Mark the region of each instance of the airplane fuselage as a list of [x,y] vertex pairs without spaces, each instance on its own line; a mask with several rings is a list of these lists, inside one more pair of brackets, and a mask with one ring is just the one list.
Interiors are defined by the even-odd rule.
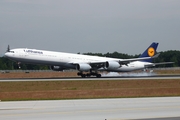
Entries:
[[[22,48],[17,48],[19,49],[14,49],[10,50],[10,52],[5,53],[5,56],[12,60],[19,62],[26,63],[35,64],[39,64],[53,66],[61,66],[61,68],[68,69],[77,69],[77,64],[81,64],[88,63],[86,64],[96,63],[100,63],[103,61],[119,61],[123,59],[110,58],[106,57],[102,57],[86,55],[77,54],[60,52],[49,51],[32,49]],[[122,72],[126,72],[135,70],[144,69],[146,64],[147,65],[152,64],[152,63],[140,61],[135,61],[131,62],[127,63],[129,64],[119,66],[118,68],[108,68],[108,69],[103,66],[97,69],[97,70],[102,71],[107,71]]]

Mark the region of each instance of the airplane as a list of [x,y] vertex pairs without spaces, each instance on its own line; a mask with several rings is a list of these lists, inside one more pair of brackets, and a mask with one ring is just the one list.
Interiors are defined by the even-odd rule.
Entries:
[[9,46],[7,51],[4,56],[11,60],[15,61],[19,63],[36,64],[46,65],[50,66],[51,69],[55,71],[62,71],[68,69],[73,69],[78,70],[78,71],[77,75],[82,77],[83,78],[92,76],[101,77],[101,74],[97,71],[117,72],[128,72],[136,70],[142,70],[148,67],[150,67],[162,64],[170,64],[173,62],[156,63],[152,63],[152,59],[158,57],[159,55],[156,51],[157,48],[159,43],[153,42],[143,53],[139,58],[125,59],[113,58],[107,57],[103,57],[86,55],[70,53],[60,52],[41,50],[34,49],[22,48],[10,49]]

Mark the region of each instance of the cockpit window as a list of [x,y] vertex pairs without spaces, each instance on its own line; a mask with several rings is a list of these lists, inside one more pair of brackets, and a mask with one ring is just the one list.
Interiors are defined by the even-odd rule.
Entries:
[[10,53],[14,53],[14,51],[9,51]]

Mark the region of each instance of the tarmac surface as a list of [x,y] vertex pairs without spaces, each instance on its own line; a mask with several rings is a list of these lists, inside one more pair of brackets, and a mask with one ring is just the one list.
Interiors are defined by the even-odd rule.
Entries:
[[28,78],[24,78],[8,79],[9,78],[5,79],[0,79],[0,82],[11,82],[15,81],[13,82],[22,81],[68,81],[83,80],[143,80],[148,79],[146,80],[150,79],[153,80],[162,79],[166,80],[167,79],[180,79],[180,75],[152,75],[150,76],[107,76],[99,78],[93,77],[88,78],[74,77],[68,77],[52,78],[30,78],[32,79]]
[[152,98],[135,98],[101,99],[90,99],[68,100],[58,100],[36,101],[18,101],[4,102],[0,102],[0,120],[22,120],[24,119],[29,120],[37,120],[41,119],[46,120],[88,120],[128,120],[132,119],[137,120],[141,119],[146,120],[175,120],[180,119],[180,97],[154,97]]

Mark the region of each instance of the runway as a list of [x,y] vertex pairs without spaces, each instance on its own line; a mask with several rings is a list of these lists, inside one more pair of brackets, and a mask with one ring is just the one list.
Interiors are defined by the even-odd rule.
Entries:
[[138,119],[149,120],[160,119],[158,120],[164,119],[175,120],[180,119],[180,113],[179,115],[180,107],[180,97],[155,97],[153,98],[132,98],[110,99],[93,99],[71,100],[56,100],[48,101],[50,100],[44,101],[20,101],[4,102],[0,102],[0,119],[5,120],[3,119],[10,120],[10,119],[17,120],[24,119],[28,120],[30,119],[37,120],[41,119],[46,120],[54,120],[58,119],[65,120],[121,120]]
[[160,79],[158,80],[163,79],[161,80],[165,79],[163,80],[170,79],[180,79],[180,75],[154,75],[150,76],[109,76],[98,78],[94,77],[88,78],[72,77],[68,77],[52,78],[22,78],[16,79],[18,78],[14,79],[0,79],[0,82],[12,82],[27,81],[73,81],[80,80],[78,81],[87,80],[149,80],[149,79],[153,80],[153,79],[155,80]]

